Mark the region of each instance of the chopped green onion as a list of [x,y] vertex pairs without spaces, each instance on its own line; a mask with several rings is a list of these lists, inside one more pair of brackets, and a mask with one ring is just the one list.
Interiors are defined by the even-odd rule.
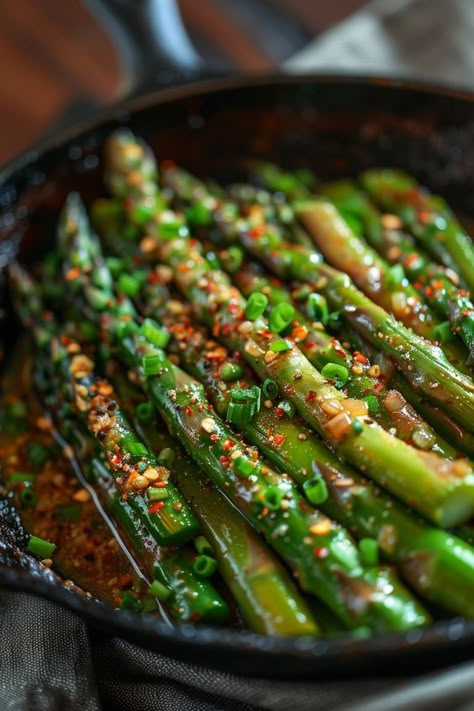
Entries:
[[153,404],[149,401],[138,404],[136,409],[138,421],[143,424],[148,424],[152,422],[154,418],[154,408]]
[[21,503],[27,506],[32,506],[36,505],[37,501],[37,496],[33,488],[27,487],[21,491],[19,496]]
[[217,256],[214,251],[210,250],[205,253],[205,258],[208,263],[213,270],[217,270],[221,269],[221,265]]
[[290,418],[295,414],[295,408],[293,404],[289,401],[287,400],[283,400],[279,402],[277,407],[281,410]]
[[120,443],[121,448],[127,453],[131,454],[133,456],[144,456],[148,455],[148,450],[146,446],[141,442],[135,439],[132,435],[123,437]]
[[109,271],[106,267],[101,266],[94,268],[91,276],[91,280],[92,284],[100,289],[105,290],[110,290],[112,287],[112,279],[111,275]]
[[41,442],[32,441],[28,443],[26,450],[26,457],[31,468],[35,471],[40,471],[50,456],[50,449]]
[[314,477],[304,482],[303,487],[306,497],[310,503],[317,506],[326,501],[328,497],[328,492],[325,480],[321,477]]
[[211,211],[207,208],[205,204],[201,202],[196,202],[188,208],[185,212],[186,218],[190,224],[198,226],[203,226],[208,225],[211,221]]
[[244,374],[244,370],[243,366],[237,363],[226,363],[221,366],[219,373],[221,379],[226,382],[231,382],[241,378]]
[[199,554],[204,555],[213,556],[214,552],[212,547],[206,538],[202,534],[194,539],[194,545],[196,549]]
[[55,544],[47,541],[36,536],[32,535],[29,540],[27,547],[27,551],[44,559],[50,558],[54,552],[56,548]]
[[225,270],[232,274],[238,271],[242,264],[243,260],[243,252],[241,248],[236,246],[231,246],[221,253],[221,259],[223,263]]
[[170,339],[170,335],[166,329],[160,327],[158,323],[152,319],[146,318],[141,325],[141,334],[152,344],[159,348],[165,348],[168,344]]
[[361,236],[363,233],[363,226],[361,220],[357,217],[351,213],[339,207],[338,210],[340,214],[349,227],[356,235]]
[[405,273],[402,264],[395,264],[389,268],[386,274],[385,279],[385,285],[391,290],[397,287],[402,283],[405,278]]
[[447,343],[453,339],[453,335],[450,324],[447,320],[435,326],[433,333],[435,340],[440,342],[443,344]]
[[180,236],[184,237],[188,235],[188,230],[184,223],[180,221],[165,221],[159,223],[157,227],[157,233],[159,238],[164,239],[173,239]]
[[166,601],[171,594],[171,590],[164,585],[158,580],[154,580],[152,584],[148,587],[148,593],[157,599],[161,601]]
[[347,382],[349,375],[349,371],[345,366],[332,363],[328,363],[322,368],[321,373],[326,379],[334,382],[335,387],[342,388]]
[[193,564],[193,569],[195,573],[201,577],[209,577],[213,575],[217,568],[217,561],[213,558],[209,556],[205,555],[199,555],[195,560]]
[[363,425],[361,421],[357,418],[352,419],[352,427],[353,431],[356,435],[361,433],[363,429]]
[[378,544],[376,539],[370,538],[362,538],[359,542],[359,547],[360,555],[362,562],[368,565],[376,565],[378,562]]
[[261,405],[261,390],[257,385],[247,389],[237,388],[231,391],[231,398],[228,404],[227,413],[226,417],[228,421],[238,424],[245,424],[251,421],[254,415],[259,412]]
[[72,520],[77,519],[81,516],[82,510],[81,506],[79,505],[65,506],[67,505],[60,505],[56,507],[56,515],[57,515],[68,520]]
[[255,465],[248,459],[242,455],[234,460],[234,469],[237,473],[246,478],[250,476],[255,470]]
[[277,383],[271,379],[265,379],[262,386],[262,390],[265,398],[272,400],[278,396],[279,390]]
[[329,314],[326,298],[318,293],[312,293],[308,295],[307,306],[309,316],[313,321],[320,322],[324,325],[327,325]]
[[99,311],[103,311],[108,307],[111,297],[106,293],[101,290],[91,286],[87,287],[87,297],[89,302],[93,308]]
[[36,481],[36,476],[32,473],[20,471],[16,471],[10,475],[9,480],[9,484],[32,484]]
[[165,446],[160,452],[157,458],[158,463],[163,466],[170,467],[173,463],[176,457],[174,450]]
[[161,501],[169,497],[169,491],[165,488],[150,487],[147,489],[148,499],[153,502],[156,501]]
[[129,213],[131,221],[140,225],[144,225],[151,220],[156,210],[156,204],[154,200],[150,205],[144,202],[137,203],[133,205]]
[[121,321],[117,326],[116,330],[117,340],[121,341],[122,340],[139,332],[139,328],[137,324],[133,321]]
[[140,289],[140,285],[138,281],[132,276],[123,272],[119,277],[117,282],[119,290],[126,294],[128,297],[133,298],[137,295]]
[[292,345],[288,340],[284,339],[278,339],[270,344],[269,349],[273,352],[284,352],[292,349]]
[[271,330],[275,333],[279,333],[285,329],[290,324],[294,317],[295,313],[295,309],[291,304],[281,303],[274,308],[270,314],[269,319],[269,325]]
[[120,608],[130,610],[134,612],[141,612],[142,608],[142,602],[139,600],[129,592],[125,591],[123,594],[122,599],[120,604]]
[[374,414],[378,412],[379,407],[379,403],[377,397],[374,395],[370,394],[362,398],[367,404],[368,406],[369,414],[373,415]]
[[157,354],[151,354],[145,355],[142,359],[142,366],[144,371],[145,377],[156,375],[162,367],[163,363],[163,359],[161,355]]
[[262,502],[268,509],[276,511],[280,508],[282,501],[284,497],[284,494],[279,487],[274,485],[266,488],[263,493],[263,497]]
[[268,299],[266,295],[260,292],[255,292],[249,296],[245,309],[244,313],[246,318],[250,320],[255,320],[263,314],[268,304]]
[[108,257],[104,260],[106,265],[113,277],[117,279],[123,271],[124,267],[124,262],[120,258],[114,257]]

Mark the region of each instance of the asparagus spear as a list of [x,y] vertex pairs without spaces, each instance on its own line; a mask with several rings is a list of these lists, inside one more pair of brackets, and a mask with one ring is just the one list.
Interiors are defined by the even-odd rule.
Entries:
[[468,349],[471,362],[474,358],[474,308],[469,292],[460,287],[458,274],[430,260],[423,251],[417,248],[412,236],[401,230],[402,221],[394,215],[383,215],[373,206],[368,197],[349,181],[344,182],[330,184],[324,187],[324,193],[336,206],[346,219],[352,217],[358,221],[369,242],[385,259],[393,264],[401,264],[408,278],[430,306],[437,311],[441,318],[449,321],[452,329],[447,329],[444,324],[438,329],[437,340],[449,339],[452,333],[459,335]]
[[[370,420],[363,423],[360,418],[367,414],[366,402],[357,401],[355,407],[314,368],[291,340],[279,338],[272,333],[269,323],[261,318],[251,321],[245,319],[246,302],[224,273],[212,269],[202,256],[197,241],[167,233],[166,240],[146,237],[140,248],[148,253],[154,250],[157,257],[173,269],[176,285],[193,304],[197,315],[230,350],[237,350],[260,376],[274,379],[306,420],[344,457],[403,500],[409,500],[420,512],[435,522],[447,527],[466,520],[471,514],[474,504],[474,475],[467,461],[448,462],[430,453],[418,452],[384,431]],[[157,225],[149,230],[163,234],[163,225],[172,220],[176,226],[176,217],[165,214],[158,217]]]
[[[167,359],[163,351],[151,344],[129,313],[126,329],[120,328],[120,304],[104,285],[102,289],[107,306],[106,318],[101,320],[103,329],[118,346],[122,357],[135,369],[150,397],[172,432],[214,482],[266,538],[268,542],[292,568],[302,588],[318,597],[329,606],[349,628],[367,624],[376,629],[395,629],[423,625],[425,613],[392,578],[389,584],[392,592],[388,597],[383,591],[392,575],[388,571],[362,565],[356,550],[345,532],[305,503],[289,478],[275,473],[261,461],[257,451],[240,442],[230,428],[220,420],[205,397],[202,386]],[[94,281],[94,271],[87,260],[99,259],[97,244],[92,241],[94,249],[88,252],[89,237],[78,229],[68,204],[62,218],[72,238],[73,253],[81,255],[82,265],[78,278],[82,285],[82,293],[88,298],[87,284]],[[357,610],[351,602],[358,598]],[[320,527],[322,521],[326,530],[322,533]]]
[[218,491],[214,485],[201,474],[176,441],[162,431],[152,413],[143,420],[137,420],[137,403],[144,402],[138,389],[130,385],[123,376],[116,375],[113,380],[121,397],[135,413],[134,422],[136,429],[142,431],[145,439],[156,453],[166,453],[173,461],[173,471],[177,472],[180,488],[184,493],[199,519],[202,531],[211,545],[218,564],[218,570],[233,595],[249,626],[256,632],[275,636],[314,635],[318,633],[318,627],[306,603],[290,579],[284,568],[247,523]]
[[61,434],[76,444],[76,453],[80,451],[79,462],[91,472],[103,504],[118,525],[150,577],[157,579],[165,586],[162,592],[166,599],[166,606],[173,618],[182,621],[225,622],[229,613],[227,605],[209,580],[202,579],[194,573],[192,566],[193,558],[189,551],[167,547],[158,547],[159,538],[156,534],[156,525],[153,514],[145,510],[136,511],[131,496],[125,501],[117,486],[112,467],[107,468],[98,457],[100,447],[86,429],[81,429],[81,420],[76,417],[64,392],[71,399],[73,389],[63,388],[64,380],[57,362],[58,350],[51,345],[55,353],[55,361],[48,358],[48,350],[56,332],[56,328],[47,312],[43,310],[33,283],[25,272],[17,265],[11,265],[10,270],[18,311],[24,323],[32,330],[39,352],[36,362],[36,381],[46,405],[54,411]]
[[361,182],[370,195],[384,208],[400,217],[424,248],[446,267],[458,272],[470,290],[474,291],[474,247],[473,243],[444,200],[431,194],[408,175],[398,171],[388,170],[371,170],[361,175]]
[[[404,274],[392,269],[378,254],[353,232],[331,203],[319,199],[298,202],[295,206],[296,215],[306,227],[316,245],[332,265],[349,275],[355,284],[374,302],[378,304],[419,335],[431,341],[440,341],[437,332],[440,322],[421,299],[418,293],[409,283]],[[462,364],[466,357],[461,345],[454,342],[443,342],[442,348],[450,360]]]
[[[315,466],[328,485],[328,496],[320,502],[319,507],[345,526],[349,527],[357,538],[376,538],[384,558],[400,565],[401,572],[412,587],[426,599],[454,613],[474,617],[474,605],[469,591],[474,583],[474,550],[448,533],[427,525],[380,491],[350,467],[341,463],[296,416],[282,409],[277,394],[249,421],[241,424],[239,428],[246,438],[258,447],[273,464],[289,474],[296,483],[303,488],[311,478]],[[242,366],[241,359],[222,348],[202,329],[193,325],[189,317],[190,309],[183,304],[181,312],[162,286],[150,284],[146,288],[144,307],[150,315],[158,316],[169,329],[177,345],[176,349],[182,366],[202,382],[218,413],[224,417],[232,392],[244,384],[247,389],[258,384]]]

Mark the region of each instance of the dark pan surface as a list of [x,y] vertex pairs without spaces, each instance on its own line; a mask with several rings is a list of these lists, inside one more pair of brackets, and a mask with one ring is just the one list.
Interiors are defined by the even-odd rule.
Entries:
[[[22,258],[28,261],[41,254],[53,238],[57,212],[70,189],[79,190],[87,200],[104,192],[100,177],[101,143],[114,126],[126,124],[151,143],[160,158],[171,158],[201,175],[212,175],[225,180],[242,176],[247,158],[263,157],[289,167],[308,166],[325,178],[354,174],[368,166],[391,166],[406,169],[446,197],[461,214],[474,220],[474,97],[469,94],[390,81],[330,77],[276,78],[215,80],[149,95],[126,105],[109,110],[87,125],[79,126],[7,166],[0,178],[0,269],[19,245]],[[11,513],[6,512],[0,523],[0,584],[41,594],[69,606],[104,631],[176,657],[243,674],[284,678],[338,678],[415,673],[471,657],[474,649],[474,624],[457,620],[441,623],[429,630],[356,641],[277,640],[246,633],[185,625],[175,630],[160,622],[122,611],[118,613],[65,589],[55,580],[38,572],[33,564],[25,564],[24,534],[11,535]],[[16,327],[9,318],[8,295],[4,292],[5,314],[1,335],[6,354]]]

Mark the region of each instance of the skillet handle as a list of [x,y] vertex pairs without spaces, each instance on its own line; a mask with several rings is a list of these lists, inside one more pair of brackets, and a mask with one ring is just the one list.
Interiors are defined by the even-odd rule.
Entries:
[[212,69],[205,66],[203,61],[196,51],[185,29],[176,0],[83,0],[112,41],[119,55],[125,75],[123,93],[126,97],[135,96],[165,86],[189,81],[202,75],[212,73]]

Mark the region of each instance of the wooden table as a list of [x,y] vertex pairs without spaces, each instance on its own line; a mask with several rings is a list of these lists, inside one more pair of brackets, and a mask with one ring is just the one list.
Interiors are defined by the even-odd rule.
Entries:
[[[54,125],[70,106],[81,104],[84,112],[88,104],[106,103],[121,95],[121,75],[119,59],[109,38],[80,0],[0,0],[0,164],[30,145]],[[194,42],[200,53],[227,68],[237,68],[248,72],[272,69],[300,49],[316,35],[364,4],[366,0],[340,0],[336,2],[309,0],[180,0],[179,4],[186,25]]]

